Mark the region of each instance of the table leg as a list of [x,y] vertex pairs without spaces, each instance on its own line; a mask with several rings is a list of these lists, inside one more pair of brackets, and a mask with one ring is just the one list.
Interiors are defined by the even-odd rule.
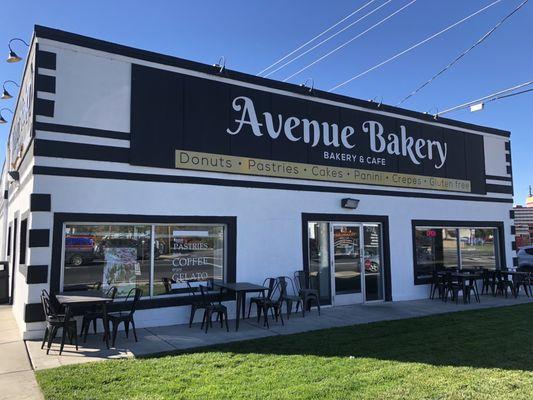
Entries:
[[241,305],[242,313],[242,317],[243,321],[245,319],[246,303],[246,292],[243,292],[241,298],[242,296],[242,307]]
[[105,303],[103,303],[102,308],[103,319],[104,331],[104,336],[107,348],[108,350],[109,348],[109,334],[108,327],[107,308],[107,304]]
[[[239,327],[240,318],[242,299],[242,293],[240,292],[236,292],[236,331],[238,331]],[[243,310],[244,312],[244,307]]]

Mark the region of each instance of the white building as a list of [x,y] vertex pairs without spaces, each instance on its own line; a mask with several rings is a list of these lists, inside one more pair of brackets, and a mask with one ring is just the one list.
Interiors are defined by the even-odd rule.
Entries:
[[[40,295],[42,288],[54,292],[85,289],[95,282],[119,286],[119,295],[138,285],[145,292],[136,319],[138,327],[186,322],[190,312],[183,282],[215,279],[261,283],[265,277],[292,276],[295,270],[306,269],[320,290],[323,304],[418,299],[428,297],[428,282],[434,268],[499,268],[513,265],[512,222],[509,213],[512,196],[509,132],[460,122],[302,87],[37,26],[31,43],[9,139],[1,181],[6,193],[1,207],[2,250],[10,266],[10,296],[19,326],[25,338],[40,337],[43,328]],[[163,278],[176,281],[170,288],[163,283]]]

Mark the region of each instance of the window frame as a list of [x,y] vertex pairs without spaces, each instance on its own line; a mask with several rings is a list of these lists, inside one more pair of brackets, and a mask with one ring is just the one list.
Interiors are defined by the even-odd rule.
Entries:
[[467,229],[477,228],[482,229],[496,229],[497,237],[494,241],[495,248],[496,270],[500,269],[506,265],[504,223],[501,221],[457,221],[449,220],[445,221],[441,220],[411,220],[412,240],[413,276],[414,285],[424,285],[430,283],[430,278],[423,279],[417,278],[416,269],[417,265],[416,256],[416,228],[433,228],[454,229],[458,230],[457,241],[457,253],[459,268],[462,269],[462,261],[460,245],[460,229],[466,228]]
[[[51,267],[50,276],[50,289],[52,293],[59,293],[62,283],[63,250],[64,244],[63,232],[65,223],[76,224],[86,223],[91,224],[112,224],[123,225],[127,224],[148,225],[158,225],[162,224],[175,225],[190,223],[197,224],[226,224],[226,253],[225,257],[226,263],[226,282],[233,283],[236,279],[236,264],[237,216],[207,216],[147,215],[123,214],[68,213],[54,213]],[[144,309],[179,306],[191,304],[191,296],[172,296],[161,298],[166,296],[156,296],[141,299],[138,309]]]
[[153,299],[175,297],[191,297],[186,294],[172,294],[154,295],[154,285],[155,265],[154,252],[156,227],[161,226],[222,226],[224,230],[223,245],[224,249],[223,258],[223,281],[227,282],[227,234],[228,228],[227,224],[221,223],[196,223],[192,222],[182,223],[141,223],[125,222],[127,223],[115,222],[111,223],[105,222],[91,222],[87,221],[81,222],[75,222],[65,221],[62,225],[61,254],[60,275],[60,291],[64,291],[65,259],[65,247],[66,227],[69,226],[137,226],[145,226],[150,227],[151,243],[150,251],[149,288],[148,295],[143,295],[140,299]]

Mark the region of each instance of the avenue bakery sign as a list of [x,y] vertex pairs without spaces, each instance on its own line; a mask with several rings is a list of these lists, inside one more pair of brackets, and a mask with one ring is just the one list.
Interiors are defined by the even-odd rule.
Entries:
[[318,98],[303,98],[264,88],[254,88],[137,65],[132,65],[132,82],[130,163],[136,165],[318,181],[478,193],[485,194],[485,168],[483,136],[425,122],[401,115],[389,114],[329,103]]
[[263,136],[265,131],[271,139],[276,140],[282,133],[291,142],[301,141],[315,148],[321,142],[325,148],[340,149],[341,153],[334,150],[325,150],[323,155],[325,159],[357,161],[356,141],[352,137],[356,135],[369,134],[370,150],[377,154],[385,153],[392,155],[407,157],[413,164],[420,165],[424,158],[434,162],[434,167],[439,170],[446,163],[447,143],[436,140],[417,138],[408,135],[406,126],[399,124],[400,133],[385,132],[383,125],[379,121],[371,120],[364,121],[358,128],[347,125],[340,127],[335,123],[323,122],[290,116],[284,118],[282,114],[273,115],[267,111],[263,112],[258,116],[252,99],[240,95],[233,100],[232,107],[238,114],[234,121],[237,125],[236,130],[226,129],[227,134],[237,135],[247,127],[249,132],[258,137]]

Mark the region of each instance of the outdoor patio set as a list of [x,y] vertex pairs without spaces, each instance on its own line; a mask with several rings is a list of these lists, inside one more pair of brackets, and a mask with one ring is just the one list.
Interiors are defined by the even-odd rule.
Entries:
[[[228,283],[210,280],[196,286],[193,282],[187,281],[187,294],[191,308],[189,323],[191,328],[197,311],[204,311],[200,328],[207,333],[209,328],[213,326],[213,316],[229,333],[228,310],[223,302],[228,300],[228,294],[235,294],[236,312],[235,326],[238,331],[240,319],[246,318],[246,294],[251,293],[257,294],[250,298],[247,317],[250,318],[251,310],[255,307],[258,325],[263,319],[262,326],[270,329],[269,317],[284,324],[282,308],[285,304],[287,320],[289,319],[294,306],[297,313],[300,308],[303,316],[315,306],[320,316],[319,290],[312,286],[309,274],[304,271],[296,271],[293,278],[286,276],[265,279],[262,285],[245,282]],[[85,343],[91,324],[96,335],[98,320],[101,320],[104,328],[103,339],[108,349],[110,348],[109,339],[113,339],[111,346],[115,346],[119,326],[123,324],[126,337],[129,337],[130,325],[135,341],[139,340],[135,328],[134,314],[143,294],[142,290],[138,288],[131,289],[125,298],[116,298],[118,287],[112,286],[103,291],[101,282],[97,282],[80,291],[70,291],[52,294],[43,289],[41,295],[41,301],[45,317],[46,327],[42,342],[41,349],[46,345],[48,354],[55,339],[61,329],[60,349],[58,354],[62,354],[66,339],[78,349],[78,327],[75,314],[82,315],[81,328],[79,334]],[[164,284],[172,294],[172,285],[177,283],[170,278],[163,278]]]

